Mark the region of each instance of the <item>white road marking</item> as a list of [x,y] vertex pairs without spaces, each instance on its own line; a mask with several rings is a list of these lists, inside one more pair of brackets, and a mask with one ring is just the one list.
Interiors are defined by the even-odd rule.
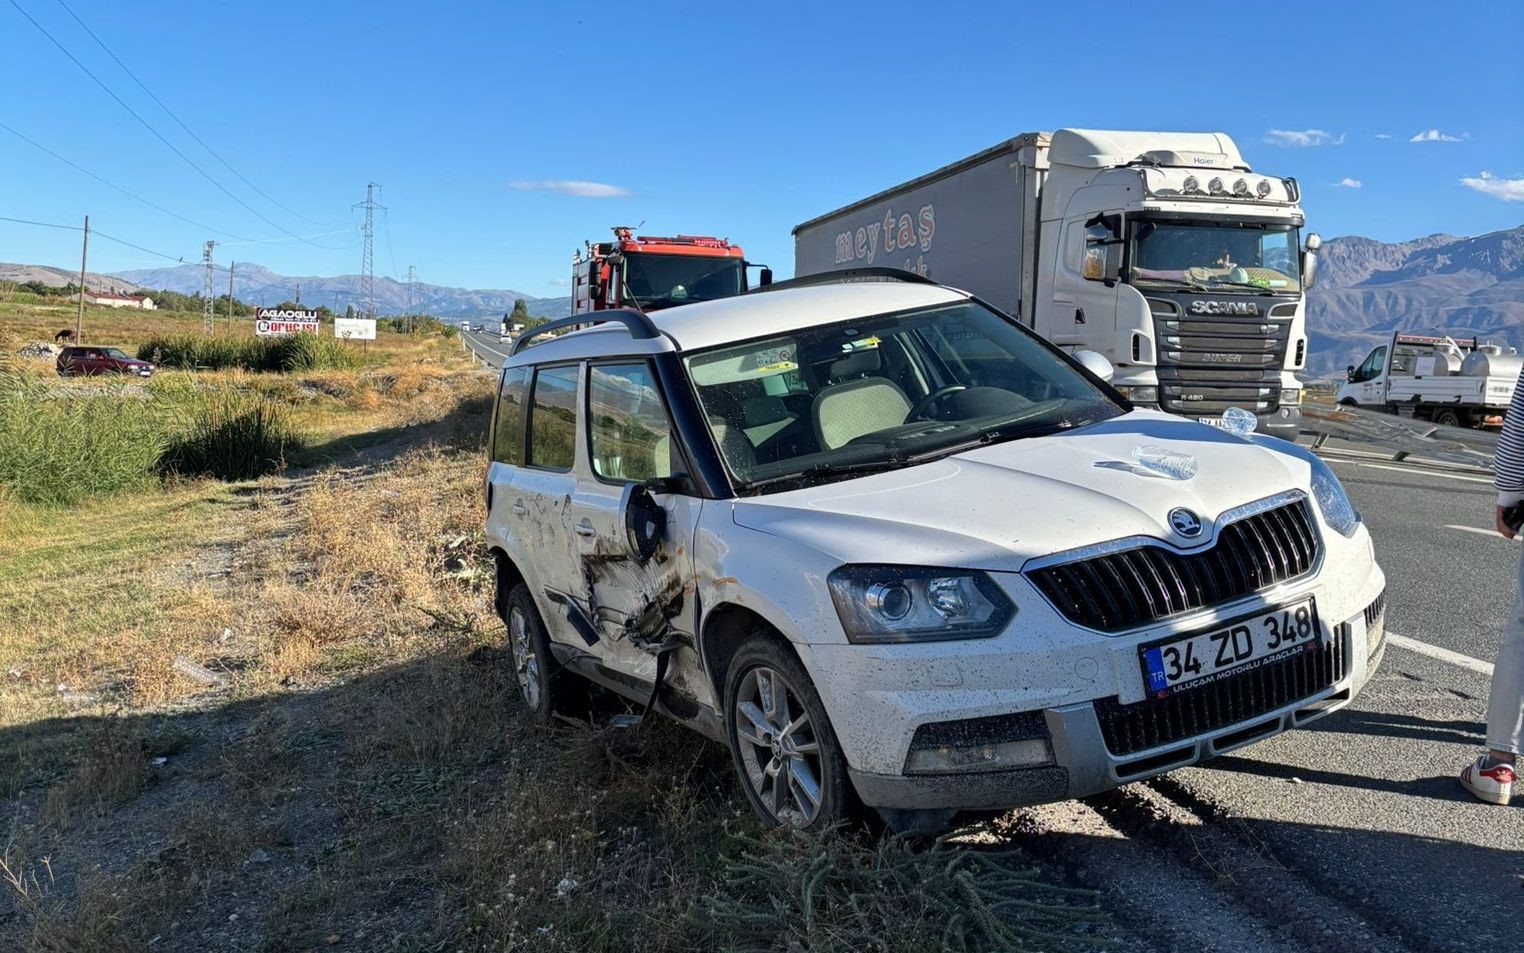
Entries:
[[1486,536],[1501,539],[1505,538],[1495,530],[1477,527],[1452,524],[1446,524],[1444,528]]
[[1386,637],[1392,645],[1465,669],[1490,677],[1494,670],[1494,665],[1479,659],[1413,639],[1388,631]]
[[1445,479],[1449,479],[1490,485],[1493,481],[1489,478],[1465,476],[1449,472],[1426,470],[1398,466],[1368,463],[1330,458],[1326,462],[1345,464],[1366,468],[1376,469],[1407,473]]

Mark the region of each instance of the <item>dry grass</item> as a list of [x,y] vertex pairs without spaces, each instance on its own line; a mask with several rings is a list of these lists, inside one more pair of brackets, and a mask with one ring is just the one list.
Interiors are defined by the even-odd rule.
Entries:
[[[654,721],[634,731],[603,728],[603,707],[588,725],[539,729],[522,717],[490,602],[490,566],[482,552],[480,482],[489,379],[427,369],[296,381],[303,407],[333,426],[332,464],[238,485],[191,482],[55,518],[17,507],[0,523],[0,618],[18,619],[17,637],[0,639],[0,763],[17,767],[1,783],[0,825],[11,832],[0,883],[0,949],[102,951],[145,949],[651,951],[766,948],[780,951],[924,950],[927,934],[909,929],[909,915],[945,923],[971,908],[1020,929],[1062,925],[1063,941],[1014,945],[982,919],[959,934],[969,949],[1061,949],[1105,934],[1105,919],[1080,896],[1041,891],[1026,859],[988,854],[951,867],[952,857],[846,837],[803,841],[762,836],[732,781],[727,752],[678,726]],[[1047,921],[997,906],[1019,868],[1024,900],[1043,907]],[[211,670],[214,685],[175,670],[179,658]],[[357,392],[376,395],[375,416],[349,408]],[[806,932],[756,926],[807,917]],[[384,428],[366,441],[359,419]],[[852,899],[861,890],[876,892],[866,908]]]

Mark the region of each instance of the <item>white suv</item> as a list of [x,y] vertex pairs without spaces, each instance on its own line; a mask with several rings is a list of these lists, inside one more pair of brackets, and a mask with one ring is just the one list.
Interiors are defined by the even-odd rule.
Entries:
[[743,790],[765,822],[819,829],[867,804],[898,829],[943,827],[958,810],[988,810],[1081,796],[1171,770],[1304,724],[1350,702],[1380,661],[1384,582],[1367,532],[1330,469],[1298,445],[1133,408],[1104,382],[1110,370],[1097,355],[1068,356],[970,295],[922,280],[846,281],[834,275],[656,313],[605,310],[526,332],[503,369],[487,482],[487,538],[498,562],[498,598],[524,703],[544,719],[589,679],[729,745]]

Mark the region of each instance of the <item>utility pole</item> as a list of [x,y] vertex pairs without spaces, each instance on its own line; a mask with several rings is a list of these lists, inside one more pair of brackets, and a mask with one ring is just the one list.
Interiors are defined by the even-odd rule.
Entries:
[[376,209],[386,209],[374,201],[374,190],[380,188],[379,183],[367,182],[367,198],[364,203],[357,203],[352,207],[365,209],[365,217],[362,229],[363,242],[362,265],[362,293],[366,306],[366,318],[375,320],[374,280],[373,269],[373,214]]
[[85,214],[84,219],[80,283],[75,335],[75,344],[82,344],[82,321],[86,289],[85,285],[86,279],[86,267],[88,247],[89,225],[89,217]]
[[209,335],[213,333],[214,301],[214,288],[213,284],[214,270],[212,252],[217,242],[208,239],[204,244],[203,257],[204,278],[203,285],[203,332]]
[[299,281],[295,285],[295,304],[300,305],[301,301],[301,285]]
[[416,275],[416,267],[409,264],[407,278],[407,326],[409,333],[414,329],[414,318]]
[[234,269],[236,268],[236,262],[231,262],[229,268],[229,282],[227,314],[227,327],[231,331],[233,312]]

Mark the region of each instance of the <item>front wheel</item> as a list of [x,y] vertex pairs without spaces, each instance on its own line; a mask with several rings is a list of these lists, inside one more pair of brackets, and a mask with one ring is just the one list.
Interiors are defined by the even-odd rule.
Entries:
[[767,826],[787,826],[802,830],[820,830],[848,820],[855,805],[844,758],[821,701],[801,663],[791,651],[771,639],[757,638],[742,648],[731,664],[725,696],[725,717],[727,737],[741,785],[756,812]]

